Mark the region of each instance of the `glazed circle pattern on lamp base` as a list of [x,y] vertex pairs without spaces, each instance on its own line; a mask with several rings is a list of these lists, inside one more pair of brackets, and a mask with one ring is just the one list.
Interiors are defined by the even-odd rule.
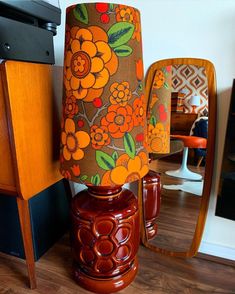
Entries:
[[119,291],[129,285],[133,280],[137,272],[138,264],[136,255],[139,247],[140,237],[138,202],[137,199],[132,192],[126,189],[121,190],[121,187],[105,188],[96,186],[92,186],[85,190],[80,192],[72,199],[71,208],[71,218],[72,224],[71,237],[74,262],[74,275],[76,280],[80,285],[88,290],[98,293],[111,293]]

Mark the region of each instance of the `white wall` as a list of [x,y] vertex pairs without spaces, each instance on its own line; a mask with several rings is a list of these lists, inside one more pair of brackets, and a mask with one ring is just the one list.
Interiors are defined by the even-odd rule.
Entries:
[[[135,6],[140,10],[141,14],[145,71],[155,61],[161,59],[175,57],[194,57],[208,59],[214,64],[216,70],[218,95],[217,134],[215,161],[215,169],[209,211],[200,251],[202,252],[227,258],[235,259],[235,222],[221,218],[215,216],[216,194],[223,149],[223,144],[226,126],[226,118],[228,110],[232,83],[235,76],[235,0],[134,0],[128,0],[122,1],[116,0],[115,3],[120,3]],[[63,62],[65,7],[75,3],[81,3],[85,1],[59,0],[60,6],[62,10],[62,23],[55,38],[55,44],[56,64],[62,65]]]

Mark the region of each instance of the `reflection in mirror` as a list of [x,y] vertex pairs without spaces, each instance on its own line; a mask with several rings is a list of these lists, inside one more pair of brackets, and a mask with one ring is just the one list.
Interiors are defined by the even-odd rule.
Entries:
[[235,79],[233,83],[232,93],[229,112],[227,124],[227,128],[225,140],[224,151],[222,163],[220,179],[218,195],[217,202],[216,211],[216,215],[228,219],[235,220],[235,198],[232,192],[230,191],[234,191],[235,187],[235,127]]
[[150,166],[151,172],[143,179],[143,208],[144,222],[142,234],[142,240],[145,245],[153,250],[172,255],[181,256],[193,256],[197,252],[201,239],[207,211],[211,185],[214,151],[215,129],[215,91],[214,68],[210,62],[202,59],[180,58],[159,61],[153,64],[148,71],[146,79],[146,93],[148,101],[148,141],[151,161]]

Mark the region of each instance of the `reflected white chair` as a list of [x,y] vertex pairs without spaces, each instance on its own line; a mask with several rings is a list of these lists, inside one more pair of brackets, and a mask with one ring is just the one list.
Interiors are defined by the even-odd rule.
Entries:
[[173,135],[171,135],[172,138],[182,140],[184,144],[183,156],[181,166],[180,168],[176,170],[166,171],[166,174],[170,176],[192,180],[200,180],[203,178],[200,174],[190,171],[187,166],[188,152],[188,148],[206,148],[207,143],[207,139],[205,138],[193,136]]

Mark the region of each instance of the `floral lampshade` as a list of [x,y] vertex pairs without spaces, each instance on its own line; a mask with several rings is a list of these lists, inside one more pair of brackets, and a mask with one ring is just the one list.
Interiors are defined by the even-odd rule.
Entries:
[[172,70],[171,66],[167,66],[157,70],[155,72],[149,99],[148,108],[148,149],[149,153],[166,154],[170,152],[170,128],[171,106],[171,88],[172,74]]
[[144,133],[146,121],[146,108],[144,96],[143,68],[142,53],[140,15],[139,11],[133,7],[108,3],[90,3],[69,6],[66,11],[66,34],[65,47],[64,70],[63,113],[61,139],[61,172],[63,176],[73,181],[88,185],[103,186],[109,186],[120,185],[140,179],[148,172],[148,154],[146,150],[146,137]]

